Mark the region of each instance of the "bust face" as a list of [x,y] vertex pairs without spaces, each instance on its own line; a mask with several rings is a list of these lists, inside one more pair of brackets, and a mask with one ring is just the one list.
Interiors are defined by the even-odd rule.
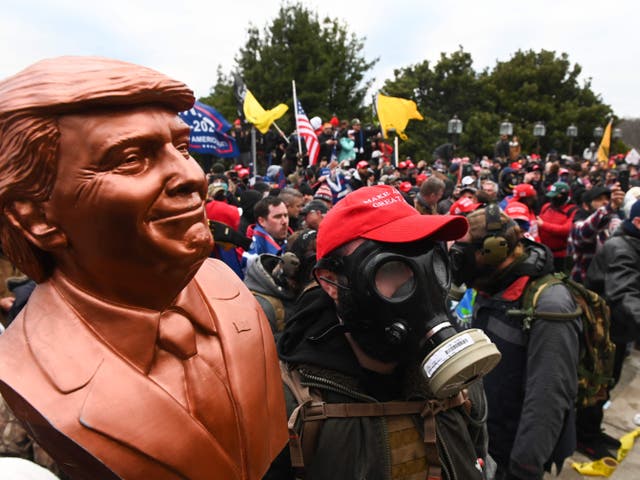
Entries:
[[206,219],[204,207],[206,185],[204,173],[188,152],[189,128],[176,114],[161,107],[146,106],[127,109],[103,111],[62,116],[59,121],[60,136],[57,173],[52,196],[44,205],[48,221],[58,227],[66,237],[66,246],[53,251],[58,269],[76,284],[107,299],[136,304],[144,295],[139,289],[151,290],[155,284],[163,294],[161,283],[181,281],[177,291],[183,288],[212,249],[212,238]]

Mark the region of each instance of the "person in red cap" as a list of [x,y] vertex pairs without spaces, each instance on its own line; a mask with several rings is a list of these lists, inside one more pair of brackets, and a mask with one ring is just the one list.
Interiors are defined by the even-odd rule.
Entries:
[[529,233],[530,238],[538,242],[540,241],[536,214],[534,209],[537,202],[537,193],[534,187],[527,183],[517,184],[513,189],[513,196],[504,208],[506,213],[510,205],[515,204],[509,209],[513,214],[517,213],[522,220],[526,215],[529,227],[524,230]]
[[549,247],[553,253],[555,270],[557,272],[563,272],[567,267],[566,263],[567,251],[568,237],[573,225],[574,218],[579,207],[569,201],[570,188],[568,184],[559,181],[552,185],[546,195],[551,201],[544,204],[537,218],[541,242]]
[[360,160],[356,165],[356,171],[352,175],[349,181],[351,186],[352,192],[362,187],[371,185],[374,179],[373,171],[370,168],[369,162],[365,160]]
[[419,173],[416,177],[416,186],[420,187],[429,177],[430,176],[425,173]]
[[[467,229],[467,219],[456,216],[422,216],[406,202],[399,191],[388,185],[377,185],[352,192],[328,212],[319,228],[316,247],[315,287],[307,289],[298,299],[297,306],[278,343],[292,429],[290,446],[272,466],[273,478],[294,478],[291,468],[304,469],[305,477],[314,479],[393,478],[442,478],[481,479],[484,453],[481,443],[483,426],[477,415],[485,409],[479,383],[469,386],[472,421],[468,421],[461,403],[460,384],[443,400],[436,400],[430,381],[420,377],[421,341],[438,343],[440,339],[425,340],[430,334],[447,336],[451,332],[445,299],[447,294],[449,271],[445,242],[463,236]],[[439,413],[420,411],[426,400],[443,408]],[[323,405],[322,411],[311,412],[312,405]],[[435,423],[437,427],[438,447],[434,447]]]
[[467,197],[462,197],[454,202],[451,207],[449,211],[449,215],[465,215],[477,209],[483,205],[483,203],[475,202],[471,199]]
[[530,234],[531,224],[531,218],[527,206],[517,201],[513,201],[508,203],[504,211],[505,214],[516,222],[520,228],[524,237],[534,241],[537,240]]

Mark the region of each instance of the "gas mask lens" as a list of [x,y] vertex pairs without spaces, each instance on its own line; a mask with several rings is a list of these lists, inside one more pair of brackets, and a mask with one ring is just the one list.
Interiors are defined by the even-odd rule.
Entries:
[[375,288],[378,294],[383,298],[392,302],[400,302],[405,300],[411,296],[415,290],[416,286],[415,274],[412,268],[404,261],[391,258],[379,264],[374,277]]

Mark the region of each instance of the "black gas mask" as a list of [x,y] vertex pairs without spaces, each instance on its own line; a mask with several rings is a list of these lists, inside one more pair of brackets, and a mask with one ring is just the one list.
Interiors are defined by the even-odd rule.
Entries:
[[[452,395],[489,371],[500,357],[495,347],[481,331],[457,332],[450,322],[446,299],[450,284],[448,255],[442,243],[422,242],[407,244],[381,243],[367,240],[348,256],[322,259],[317,267],[330,269],[338,274],[338,314],[345,328],[366,354],[381,361],[407,363],[418,360],[434,395],[443,398]],[[487,346],[493,347],[489,355],[485,355]],[[478,348],[484,351],[478,358]],[[470,356],[465,356],[472,350],[476,352]],[[320,276],[319,280],[328,280]]]

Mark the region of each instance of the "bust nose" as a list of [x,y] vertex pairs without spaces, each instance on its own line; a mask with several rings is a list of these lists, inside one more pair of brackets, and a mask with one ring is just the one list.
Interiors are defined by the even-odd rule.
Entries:
[[206,180],[203,171],[193,158],[185,159],[181,154],[179,159],[177,158],[171,162],[170,177],[166,183],[165,188],[166,195],[173,197],[180,196],[188,196],[196,192],[204,199],[206,195]]

